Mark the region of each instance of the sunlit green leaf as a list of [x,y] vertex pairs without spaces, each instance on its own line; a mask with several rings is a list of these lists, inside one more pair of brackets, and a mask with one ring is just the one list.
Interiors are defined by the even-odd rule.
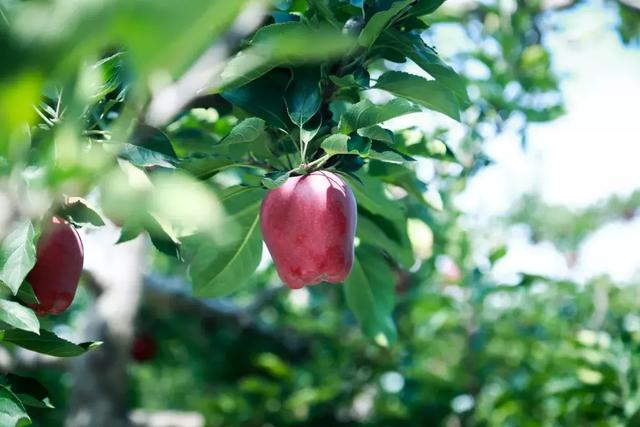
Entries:
[[349,106],[340,118],[340,122],[339,126],[340,132],[347,134],[362,128],[366,128],[383,122],[390,119],[407,114],[421,111],[420,108],[404,99],[398,98],[390,101],[385,104],[377,105],[368,100],[363,100],[356,104]]
[[[257,31],[251,41],[250,47],[240,52],[229,62],[217,81],[213,85],[215,91],[222,89],[229,89],[245,85],[276,67],[283,65],[296,65],[324,61],[342,54],[349,50],[353,44],[353,39],[328,26],[322,26],[312,27],[302,22],[287,22],[265,26]],[[313,49],[308,48],[313,45]]]
[[29,272],[34,266],[36,261],[36,251],[34,242],[35,232],[33,225],[28,219],[17,223],[0,244],[0,281],[7,285],[15,296],[23,281]]
[[22,427],[31,424],[31,420],[19,398],[8,388],[6,386],[0,385],[0,425],[8,427]]
[[402,97],[422,105],[430,109],[443,113],[456,120],[460,120],[460,109],[456,97],[453,92],[443,85],[434,80],[427,80],[421,77],[403,72],[393,71],[389,71],[380,76],[375,87],[379,89],[385,90],[397,96]]
[[458,74],[448,65],[444,63],[432,48],[426,45],[419,35],[404,32],[394,29],[389,29],[383,33],[376,42],[375,46],[394,50],[414,61],[415,63],[432,76],[439,82],[448,87],[455,93],[461,103],[465,104],[469,102],[464,79]]
[[414,161],[415,159],[399,151],[393,147],[389,145],[382,142],[377,141],[373,141],[371,145],[371,149],[369,153],[369,158],[381,161],[386,162],[401,164],[410,161]]
[[326,153],[331,155],[340,154],[357,154],[364,157],[368,156],[371,145],[371,141],[367,138],[363,138],[358,135],[349,136],[342,134],[333,134],[322,141],[321,147]]
[[19,329],[33,332],[37,334],[39,333],[39,322],[33,310],[16,302],[0,299],[0,321]]
[[223,138],[217,146],[225,146],[239,144],[246,144],[254,141],[263,135],[265,131],[265,121],[256,117],[250,117],[243,120],[233,127],[231,131],[227,136]]
[[101,216],[93,206],[85,199],[78,197],[68,198],[59,211],[58,215],[75,224],[81,225],[84,224],[89,224],[95,226],[101,226],[105,224]]
[[242,188],[222,198],[228,224],[221,228],[233,232],[222,242],[217,242],[208,235],[194,235],[186,237],[182,240],[185,256],[190,265],[190,272],[194,287],[194,293],[200,296],[217,297],[228,294],[242,287],[248,281],[260,262],[262,251],[262,242],[259,223],[259,209],[265,190],[253,188]]

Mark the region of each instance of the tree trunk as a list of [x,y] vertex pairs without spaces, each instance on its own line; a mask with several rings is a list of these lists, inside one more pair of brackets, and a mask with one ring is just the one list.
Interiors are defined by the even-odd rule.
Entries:
[[85,269],[90,287],[95,292],[96,297],[90,308],[86,311],[84,321],[83,339],[103,341],[103,346],[74,360],[72,371],[72,387],[70,408],[66,423],[67,427],[114,427],[129,426],[126,402],[126,392],[127,386],[126,369],[133,332],[133,326],[142,289],[142,280],[144,269],[144,240],[140,237],[132,241],[115,246],[119,233],[115,227],[108,225],[96,230],[89,230],[82,236],[85,247]]

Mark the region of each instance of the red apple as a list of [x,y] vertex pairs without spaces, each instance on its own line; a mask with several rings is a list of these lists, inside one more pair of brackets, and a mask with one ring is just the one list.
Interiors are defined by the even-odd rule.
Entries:
[[338,175],[325,171],[317,171],[307,175],[288,178],[284,185],[268,192],[261,206],[260,219],[262,234],[280,277],[289,288],[296,289],[322,282],[340,283],[344,281],[350,272],[353,260],[354,242],[357,214],[356,202],[350,187]]
[[29,273],[26,279],[31,285],[40,303],[31,306],[38,315],[59,314],[66,310],[74,298],[83,266],[83,246],[79,235],[74,227],[59,217],[53,217],[43,228],[43,232],[37,244],[36,257],[36,263],[34,267]]
[[157,347],[155,338],[151,334],[142,332],[135,336],[130,350],[130,354],[133,360],[140,362],[145,362],[150,360],[154,358],[157,352]]

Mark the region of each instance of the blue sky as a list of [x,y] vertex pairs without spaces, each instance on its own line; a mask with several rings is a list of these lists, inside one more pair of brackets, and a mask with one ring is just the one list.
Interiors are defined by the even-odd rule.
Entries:
[[[467,191],[457,199],[457,204],[465,213],[465,225],[476,230],[478,262],[482,263],[491,247],[506,242],[510,250],[507,256],[496,266],[495,275],[506,282],[520,270],[582,280],[604,273],[620,281],[627,281],[640,271],[640,220],[609,224],[589,237],[579,252],[578,264],[569,270],[564,257],[549,243],[530,245],[525,227],[500,228],[496,219],[507,212],[521,195],[528,192],[538,192],[546,202],[574,207],[586,206],[614,194],[628,194],[640,186],[640,62],[640,49],[623,45],[615,29],[618,17],[614,7],[598,0],[592,0],[567,11],[550,13],[544,24],[547,29],[543,43],[550,49],[554,68],[561,80],[561,86],[567,113],[553,122],[530,125],[527,131],[528,147],[523,151],[516,133],[505,132],[497,137],[488,136],[484,147],[496,164],[482,171],[470,181]],[[465,48],[470,42],[456,25],[446,25],[434,28],[427,36],[445,58]],[[389,121],[390,126],[400,128],[419,124],[428,129],[435,123],[445,124],[451,128],[452,139],[463,133],[463,128],[451,120],[434,117],[433,113],[420,113]],[[430,162],[421,162],[418,174],[428,181],[434,173]],[[467,0],[449,0],[444,6],[458,7]],[[418,67],[410,65],[405,70],[420,75]],[[501,6],[509,7],[509,1],[501,1]]]
[[[470,185],[468,191],[459,201],[474,226],[491,224],[494,218],[507,210],[519,195],[528,191],[538,191],[547,202],[575,207],[585,206],[614,194],[627,194],[640,187],[640,56],[640,49],[623,45],[615,31],[617,16],[615,10],[598,1],[591,1],[573,10],[552,15],[546,23],[558,29],[547,34],[544,43],[551,49],[554,68],[559,75],[567,112],[564,116],[550,123],[531,125],[528,130],[528,147],[525,152],[519,148],[514,135],[505,134],[487,143],[487,151],[497,161],[496,165],[479,174]],[[521,270],[583,280],[604,273],[620,281],[631,280],[640,270],[640,220],[610,224],[592,234],[580,249],[578,263],[572,270],[567,267],[563,257],[549,244],[530,245],[526,231],[518,227],[502,232],[510,247],[510,254],[496,267],[496,276],[505,277]]]

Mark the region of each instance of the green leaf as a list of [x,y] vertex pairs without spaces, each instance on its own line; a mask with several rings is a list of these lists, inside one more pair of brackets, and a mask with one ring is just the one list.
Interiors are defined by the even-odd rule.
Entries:
[[372,159],[369,163],[368,174],[385,182],[405,189],[409,195],[413,197],[417,203],[427,205],[424,196],[425,191],[427,191],[427,186],[417,178],[414,169],[407,167],[407,163],[401,164],[395,163],[383,162]]
[[132,144],[123,143],[119,155],[119,157],[127,160],[134,165],[140,167],[156,166],[171,167],[175,161],[175,158],[166,155],[160,152]]
[[26,349],[40,353],[58,357],[71,357],[78,356],[100,345],[100,342],[89,342],[77,344],[72,343],[57,336],[52,332],[45,330],[41,330],[39,335],[34,333],[17,329],[0,331],[0,341],[10,342]]
[[209,235],[192,235],[182,239],[184,253],[190,264],[190,272],[194,287],[194,294],[205,297],[217,297],[226,295],[240,288],[248,281],[260,262],[262,253],[262,242],[259,224],[259,211],[261,202],[264,195],[264,190],[255,188],[242,188],[225,196],[222,200],[228,216],[227,223],[222,229],[230,230],[224,241],[217,241]]
[[144,231],[144,227],[142,223],[137,217],[132,220],[126,220],[121,229],[119,239],[115,242],[118,244],[126,242],[134,239]]
[[377,105],[368,100],[364,100],[348,107],[346,111],[340,116],[339,132],[347,134],[362,128],[367,128],[393,118],[407,114],[421,111],[420,108],[404,99],[396,98],[385,104]]
[[29,272],[34,266],[36,261],[36,250],[34,242],[35,232],[33,225],[29,220],[24,220],[16,224],[14,228],[5,238],[0,245],[0,281],[7,285],[14,295],[17,293],[22,283]]
[[158,166],[171,167],[175,162],[177,157],[170,140],[163,132],[153,127],[146,125],[140,125],[135,131],[132,141],[123,144],[120,152],[118,156],[127,160],[138,167]]
[[186,171],[196,178],[198,179],[205,180],[222,170],[239,164],[240,163],[226,156],[215,154],[198,154],[179,160],[178,168]]
[[101,216],[94,207],[89,204],[89,202],[82,198],[78,197],[73,197],[66,201],[66,202],[58,212],[58,215],[77,225],[88,224],[95,226],[103,226],[105,223]]
[[299,129],[300,135],[300,140],[304,143],[310,142],[318,133],[322,125],[322,114],[317,114],[311,118],[308,122]]
[[419,141],[413,144],[407,145],[404,148],[406,152],[412,155],[422,156],[435,159],[454,162],[458,162],[455,154],[448,145],[439,139],[431,138],[425,141],[422,137]]
[[419,0],[412,7],[407,15],[407,19],[409,17],[421,16],[433,13],[436,10],[443,4],[445,0]]
[[357,135],[349,136],[342,134],[333,134],[328,137],[321,143],[321,147],[326,153],[331,155],[342,154],[357,154],[364,157],[368,156],[371,145],[371,141],[367,138],[363,138]]
[[491,265],[495,264],[497,261],[504,257],[507,253],[507,247],[503,245],[493,249],[489,255],[489,260]]
[[443,62],[433,49],[425,44],[420,35],[404,32],[394,29],[389,29],[383,33],[377,41],[375,47],[391,49],[409,58],[439,82],[451,89],[456,95],[459,102],[465,105],[469,102],[467,93],[465,80],[458,74],[450,66]]
[[393,132],[389,130],[376,125],[370,127],[359,129],[358,133],[360,136],[369,138],[373,140],[380,141],[384,142],[388,144],[394,144],[395,140],[395,136]]
[[322,18],[330,23],[335,27],[338,27],[339,23],[334,14],[331,8],[328,4],[326,0],[306,0],[309,4],[310,8],[314,9]]
[[349,178],[354,195],[359,205],[361,205],[366,209],[375,215],[379,215],[393,221],[405,218],[405,214],[400,204],[386,197],[383,183],[379,180],[362,173],[355,173],[354,175],[360,182],[352,177]]
[[264,186],[269,189],[273,189],[278,187],[282,185],[288,180],[290,173],[289,171],[275,171],[266,174],[262,181]]
[[174,234],[166,220],[162,221],[156,214],[150,213],[145,216],[144,221],[145,229],[149,235],[152,243],[157,250],[169,256],[180,259],[180,242]]
[[283,96],[286,90],[290,76],[288,72],[281,70],[275,70],[240,87],[227,90],[220,95],[226,100],[248,112],[263,119],[268,123],[280,129],[288,129],[290,124]]
[[406,231],[402,234],[398,234],[395,228],[391,234],[395,234],[393,237],[388,235],[386,231],[367,215],[358,215],[356,235],[363,243],[383,249],[390,256],[396,259],[406,268],[410,268],[414,262],[413,252]]
[[137,127],[133,136],[132,144],[161,154],[169,158],[175,158],[176,154],[168,136],[158,129],[151,126],[142,124]]
[[313,117],[319,109],[321,104],[322,99],[320,89],[320,71],[319,67],[301,67],[293,70],[293,77],[287,88],[285,95],[285,103],[289,117],[296,126],[301,127]]
[[351,88],[355,88],[362,89],[368,86],[361,84],[363,83],[359,81],[354,74],[348,74],[344,76],[340,76],[330,75],[329,78],[338,88],[343,89]]
[[19,300],[27,304],[39,304],[39,301],[35,294],[31,285],[28,281],[24,280],[16,295]]
[[379,77],[375,87],[389,92],[397,96],[402,97],[425,106],[430,109],[440,112],[456,120],[460,121],[460,111],[456,96],[450,89],[434,80],[427,80],[418,76],[402,72],[394,71],[390,71],[385,73]]
[[302,22],[287,22],[264,26],[258,30],[252,39],[249,47],[240,52],[233,58],[229,62],[221,74],[219,79],[212,91],[226,90],[242,86],[265,74],[276,67],[287,65],[292,66],[303,64],[326,61],[344,54],[353,46],[354,40],[350,37],[329,26],[320,26],[312,27]]
[[333,95],[333,99],[338,100],[346,100],[353,103],[356,103],[360,101],[360,92],[364,89],[368,89],[370,84],[370,77],[368,72],[363,68],[359,68],[352,74],[341,76],[330,75],[329,77],[332,82],[336,86],[336,90]]
[[[123,41],[140,68],[148,72],[159,69],[171,71],[177,76],[220,34],[230,25],[246,3],[246,0],[240,0],[231,2],[219,0],[196,0],[190,2],[187,8],[181,1],[147,2],[142,3],[121,1],[114,2],[119,9],[112,15],[119,16],[126,14],[126,18],[107,26],[107,30],[121,32],[113,38]],[[103,19],[108,25],[109,19]],[[87,28],[87,32],[91,33],[91,28]]]
[[[25,46],[21,53],[39,54],[36,64],[41,67],[34,72],[56,74],[60,72],[74,73],[78,64],[105,46],[113,46],[114,42],[121,46],[126,46],[127,56],[142,80],[159,69],[173,77],[181,75],[192,62],[222,33],[234,22],[235,18],[247,2],[243,0],[232,1],[220,0],[191,0],[188,7],[178,0],[132,2],[127,0],[116,0],[78,7],[67,3],[31,3],[17,9],[15,20],[29,23],[23,31],[15,32],[19,44]],[[50,28],[62,29],[53,38]]]
[[414,0],[395,1],[389,9],[374,14],[364,27],[358,38],[358,43],[359,45],[367,48],[371,46],[380,35],[396,16],[411,4]]
[[22,427],[31,424],[31,420],[19,398],[8,388],[6,386],[0,385],[0,425],[4,427]]
[[373,141],[371,145],[371,149],[369,153],[369,158],[385,162],[393,163],[398,164],[402,164],[408,161],[416,161],[413,158],[384,143],[377,141]]
[[33,332],[38,334],[40,325],[38,319],[35,314],[31,309],[16,302],[5,300],[0,300],[0,321],[19,329]]
[[357,248],[353,268],[350,275],[344,283],[343,287],[347,304],[358,320],[365,335],[373,339],[382,346],[387,346],[395,341],[397,333],[392,317],[395,297],[395,282],[393,274],[386,261],[378,251],[366,245],[361,245]]
[[21,400],[24,405],[40,408],[54,408],[50,401],[50,396],[48,391],[40,382],[33,378],[21,376],[10,373],[6,375],[6,385],[8,385],[13,393]]
[[265,121],[256,117],[250,117],[243,120],[233,127],[228,135],[221,140],[218,146],[226,146],[230,145],[251,143],[265,134]]

